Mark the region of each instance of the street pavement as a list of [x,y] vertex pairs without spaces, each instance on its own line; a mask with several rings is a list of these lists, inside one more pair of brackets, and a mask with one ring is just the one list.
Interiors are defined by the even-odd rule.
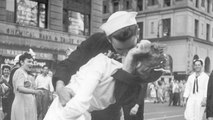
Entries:
[[159,103],[156,104],[152,103],[145,103],[144,114],[144,120],[184,120],[184,112],[185,108],[184,107],[176,106],[168,106],[168,103],[163,103],[165,104]]

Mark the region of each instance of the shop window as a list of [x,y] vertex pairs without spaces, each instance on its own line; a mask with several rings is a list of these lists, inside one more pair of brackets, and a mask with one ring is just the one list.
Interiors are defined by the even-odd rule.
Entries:
[[148,0],[148,6],[151,6],[159,4],[158,3],[158,1],[156,0]]
[[195,37],[198,37],[199,31],[199,21],[197,20],[195,20],[195,30],[194,28],[195,32],[194,30]]
[[43,28],[47,28],[47,0],[34,1],[28,0],[16,0],[16,23],[20,25],[27,26],[34,26]]
[[68,28],[64,28],[66,32],[73,33],[71,34],[84,35],[89,35],[90,33],[89,29],[90,17],[88,14],[82,14],[82,13],[69,10],[68,11],[64,10],[65,14],[64,12],[65,21],[64,19],[65,22],[64,23],[65,25],[63,26]]
[[171,1],[169,0],[164,0],[164,7],[167,7],[171,6]]
[[137,9],[138,11],[142,11],[143,9],[143,0],[137,0]]
[[162,20],[162,24],[163,28],[162,29],[162,33],[163,35],[161,36],[170,36],[171,30],[171,19],[170,18],[168,19],[164,19]]

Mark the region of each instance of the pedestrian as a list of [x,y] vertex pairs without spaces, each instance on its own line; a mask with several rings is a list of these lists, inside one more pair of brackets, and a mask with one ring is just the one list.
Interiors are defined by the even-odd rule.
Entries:
[[[135,100],[135,94],[137,95],[138,90],[134,91],[135,90],[131,88],[140,88],[140,83],[151,76],[155,76],[155,72],[157,69],[161,71],[165,63],[165,59],[164,55],[159,47],[154,45],[154,44],[149,47],[141,41],[138,45],[130,50],[127,55],[124,59],[123,64],[110,58],[106,55],[102,54],[103,53],[99,54],[95,57],[90,60],[83,66],[79,70],[76,74],[71,77],[70,83],[66,86],[69,90],[73,92],[72,95],[73,96],[66,105],[63,107],[59,100],[59,97],[55,98],[48,111],[44,119],[45,120],[90,120],[89,113],[93,111],[104,109],[111,104],[116,102],[119,104],[127,104],[133,100]],[[122,69],[128,72],[134,72],[137,76],[143,78],[138,81],[138,79],[129,79],[125,81],[118,80],[116,75],[111,76],[114,71],[119,71]],[[153,80],[148,79],[147,82],[152,82]],[[146,51],[146,48],[151,50]],[[132,67],[127,70],[128,67]],[[154,79],[157,80],[158,78]]]
[[193,62],[194,71],[188,78],[188,79],[186,83],[184,94],[184,105],[186,105],[186,110],[185,108],[184,116],[186,120],[202,120],[206,104],[207,90],[207,86],[209,78],[209,76],[205,73],[202,71],[203,65],[203,61],[199,59],[195,59]]
[[40,94],[42,94],[42,91],[38,90],[34,90],[32,87],[32,82],[29,78],[28,72],[30,72],[32,68],[33,64],[33,60],[32,55],[26,52],[27,53],[25,53],[19,57],[19,62],[21,63],[21,67],[16,70],[13,77],[13,88],[15,96],[12,106],[11,115],[11,120],[37,120],[37,115],[36,104],[35,95]]
[[164,103],[163,96],[163,87],[162,89],[163,86],[162,81],[158,81],[157,84],[157,90],[158,94],[157,92],[158,96],[158,103]]
[[173,106],[178,106],[179,105],[180,95],[179,81],[178,80],[174,80],[173,87],[173,96],[174,94],[173,99]]
[[9,82],[8,82],[11,88],[8,95],[8,101],[7,99],[8,103],[8,106],[7,104],[8,108],[8,115],[3,119],[7,120],[11,120],[11,110],[13,101],[15,96],[13,90],[13,84],[12,83],[13,79],[12,81],[15,72],[21,65],[19,62],[19,58],[21,54],[20,54],[16,56],[14,60],[14,65],[10,73],[10,75]]
[[9,82],[11,67],[8,65],[4,64],[1,69],[2,73],[2,75],[0,79],[0,83],[3,89],[1,90],[3,90],[2,99],[2,107],[4,115],[4,120],[6,120],[6,119],[9,114],[9,106],[8,97],[11,87],[8,82]]
[[212,93],[213,89],[213,70],[210,75],[208,84],[207,97],[206,112],[206,118],[209,120],[213,120],[213,91]]
[[173,82],[171,78],[169,81],[168,91],[169,97],[169,105],[170,107],[173,103],[174,96],[173,91]]
[[[143,119],[143,115],[144,109],[143,110],[144,102],[144,98],[147,97],[143,95],[147,93],[146,92],[147,84],[141,84],[140,86],[142,87],[138,88],[141,90],[136,90],[134,91],[138,91],[139,96],[134,96],[137,98],[133,98],[135,99],[127,105],[122,106],[124,115],[124,120],[141,120]],[[142,93],[144,94],[141,94]]]
[[151,83],[150,86],[150,90],[151,88],[150,93],[151,99],[154,103],[157,102],[157,98],[155,97],[157,97],[156,93],[157,95],[156,90],[155,83]]
[[[56,72],[53,77],[53,86],[55,86],[59,99],[62,103],[64,105],[70,100],[70,96],[71,92],[68,91],[65,87],[70,81],[71,76],[76,73],[79,68],[86,63],[93,57],[100,53],[104,53],[110,55],[111,53],[115,53],[114,59],[121,61],[121,60],[116,59],[120,57],[115,57],[118,53],[120,56],[124,56],[128,51],[130,49],[134,47],[138,41],[139,35],[138,26],[136,21],[136,17],[137,13],[135,12],[117,11],[110,16],[106,23],[104,23],[100,28],[104,31],[102,32],[96,33],[91,36],[86,40],[81,43],[77,48],[77,49],[70,54],[68,58],[63,61],[62,61],[57,65]],[[111,105],[107,108],[105,110],[92,112],[92,120],[120,120],[120,114],[121,106],[114,104],[116,105]],[[134,78],[129,77],[125,77],[121,74],[119,77],[120,80],[132,79]],[[120,74],[122,73],[117,71],[113,74]],[[132,73],[127,75],[132,76]],[[148,78],[151,79],[156,79],[154,78]]]
[[52,78],[48,75],[49,71],[49,67],[46,65],[45,64],[42,68],[42,74],[39,74],[36,78],[35,82],[36,86],[36,89],[44,91],[43,92],[43,94],[36,95],[37,106],[38,120],[43,120],[44,117],[47,111],[50,104],[51,100],[52,97],[51,97],[54,91],[54,89],[52,83]]
[[183,95],[185,90],[185,86],[186,80],[181,80],[179,84],[180,88],[180,103],[179,103],[182,108],[184,100],[184,99]]

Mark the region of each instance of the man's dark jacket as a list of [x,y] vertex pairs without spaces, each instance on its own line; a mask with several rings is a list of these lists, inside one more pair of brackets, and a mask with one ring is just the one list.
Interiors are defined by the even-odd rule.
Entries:
[[213,117],[213,70],[210,75],[208,85],[207,94],[207,98],[206,113],[206,117],[208,118],[209,117]]

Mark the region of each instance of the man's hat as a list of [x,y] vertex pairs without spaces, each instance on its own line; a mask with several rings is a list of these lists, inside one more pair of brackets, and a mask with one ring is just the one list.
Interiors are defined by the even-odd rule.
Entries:
[[106,35],[108,36],[115,32],[116,31],[125,27],[130,26],[136,24],[137,24],[136,18],[137,12],[132,12],[122,11],[118,11],[114,13],[108,18],[108,19],[106,23],[105,23],[100,27],[104,32],[105,30]]

